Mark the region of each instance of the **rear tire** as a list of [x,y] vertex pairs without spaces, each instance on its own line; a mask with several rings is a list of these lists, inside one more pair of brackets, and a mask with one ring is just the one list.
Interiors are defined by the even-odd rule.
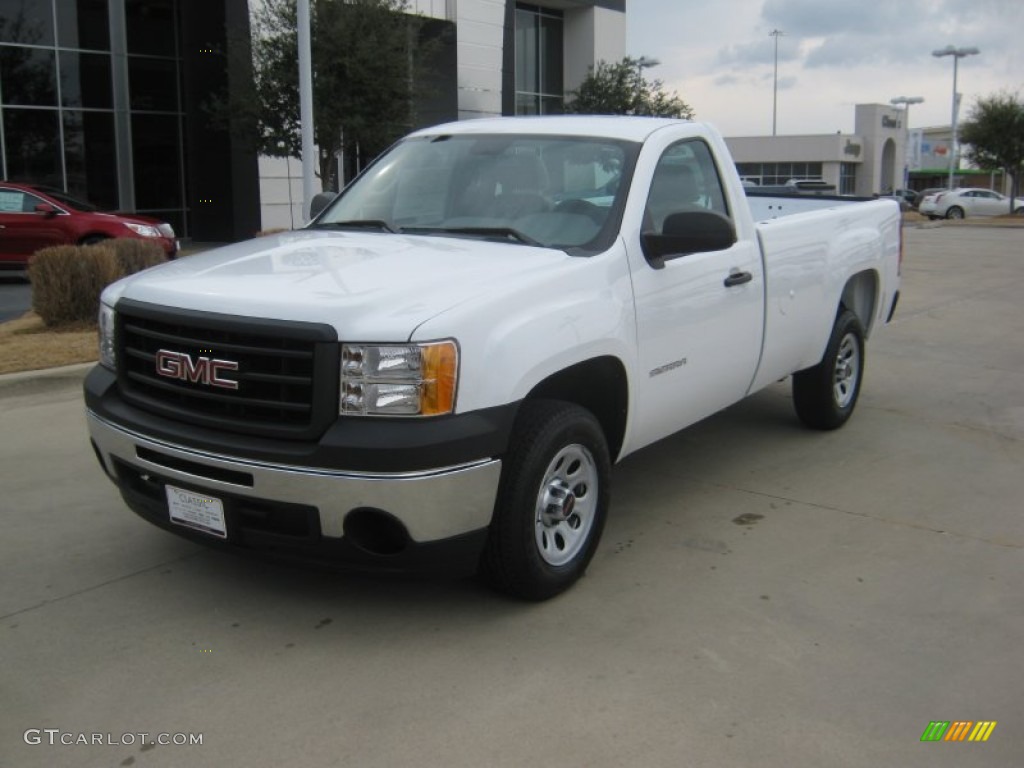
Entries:
[[946,219],[956,220],[965,219],[965,213],[963,209],[958,206],[951,206],[946,213]]
[[795,409],[799,418],[809,427],[821,430],[831,430],[842,426],[850,417],[859,398],[864,366],[864,335],[862,326],[854,313],[843,308],[837,318],[822,361],[816,366],[796,373],[793,377],[793,393]]
[[495,512],[481,564],[482,576],[497,590],[523,599],[541,601],[565,591],[584,573],[598,545],[604,525],[609,499],[610,459],[606,439],[596,418],[588,411],[576,405],[559,401],[527,401],[522,405],[503,466]]

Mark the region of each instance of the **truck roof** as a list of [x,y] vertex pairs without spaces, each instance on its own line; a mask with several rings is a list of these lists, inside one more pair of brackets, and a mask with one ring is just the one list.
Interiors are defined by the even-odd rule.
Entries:
[[415,131],[411,136],[429,136],[463,134],[488,134],[507,133],[549,135],[581,136],[622,139],[632,141],[642,141],[655,131],[666,126],[684,124],[703,125],[695,122],[668,118],[629,116],[560,115],[532,117],[505,117],[472,119],[432,126]]

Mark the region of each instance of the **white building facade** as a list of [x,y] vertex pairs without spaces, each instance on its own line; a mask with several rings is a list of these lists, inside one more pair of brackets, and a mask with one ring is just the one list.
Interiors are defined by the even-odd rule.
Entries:
[[742,178],[759,185],[785,184],[788,180],[821,179],[834,186],[837,194],[868,196],[902,188],[908,136],[905,128],[903,111],[889,105],[864,104],[855,106],[855,133],[745,137],[734,137],[726,139]]
[[[578,87],[598,61],[617,62],[625,56],[625,0],[539,0],[530,4],[511,0],[410,0],[410,12],[452,24],[455,29],[455,58],[450,87],[454,88],[453,110],[436,113],[440,120],[469,119],[504,115],[561,113],[566,94]],[[301,163],[295,159],[260,158],[261,221],[263,229],[294,228],[303,225]]]

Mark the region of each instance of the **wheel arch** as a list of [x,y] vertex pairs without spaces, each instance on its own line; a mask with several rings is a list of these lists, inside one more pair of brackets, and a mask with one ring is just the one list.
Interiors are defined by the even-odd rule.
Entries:
[[611,356],[600,356],[573,365],[548,376],[533,387],[526,396],[526,400],[542,399],[563,401],[573,403],[590,411],[602,427],[613,463],[618,456],[624,441],[628,411],[628,378],[625,367],[619,358]]
[[878,300],[878,294],[880,282],[878,273],[873,269],[867,269],[850,276],[843,288],[840,298],[840,305],[837,309],[837,316],[841,313],[844,307],[855,314],[864,330],[865,339],[869,336],[872,328]]

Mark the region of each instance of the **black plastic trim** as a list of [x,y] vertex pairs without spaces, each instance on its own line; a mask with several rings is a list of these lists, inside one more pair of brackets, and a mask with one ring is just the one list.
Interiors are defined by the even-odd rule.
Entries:
[[148,438],[203,452],[219,454],[239,459],[306,467],[369,472],[402,472],[438,469],[501,456],[506,452],[519,402],[457,415],[428,418],[338,417],[318,439],[298,441],[231,433],[197,424],[188,418],[178,421],[134,406],[119,395],[116,374],[97,365],[84,380],[84,394],[87,407],[99,417],[127,430],[137,432]]
[[900,292],[896,291],[893,298],[889,312],[887,317],[886,322],[887,323],[891,322],[894,316],[900,296]]
[[[122,298],[116,305],[119,340],[117,347],[120,388],[124,399],[141,409],[172,419],[219,431],[300,441],[314,439],[325,431],[337,412],[339,360],[340,354],[337,333],[332,326],[321,323],[289,321],[168,307]],[[157,341],[163,340],[188,348],[209,344],[220,352],[253,354],[254,350],[263,349],[263,356],[304,362],[308,367],[296,389],[309,388],[308,397],[292,402],[247,397],[143,377],[129,368],[123,336],[125,329],[132,328],[134,319],[195,330],[195,338],[186,333],[173,336],[151,329],[134,328],[134,335]],[[287,376],[249,371],[244,364],[235,379],[244,387],[248,383],[262,382],[283,387],[291,386]],[[253,347],[235,342],[208,341],[204,336],[219,333],[256,337],[282,343],[282,347]],[[294,414],[292,419],[274,420],[273,415],[281,412]],[[219,407],[196,408],[197,402],[220,403]],[[286,349],[283,345],[292,342],[304,345],[304,349]],[[131,355],[134,360],[148,360],[147,354]],[[174,402],[174,398],[187,398],[193,405]],[[166,389],[166,400],[157,393]]]

